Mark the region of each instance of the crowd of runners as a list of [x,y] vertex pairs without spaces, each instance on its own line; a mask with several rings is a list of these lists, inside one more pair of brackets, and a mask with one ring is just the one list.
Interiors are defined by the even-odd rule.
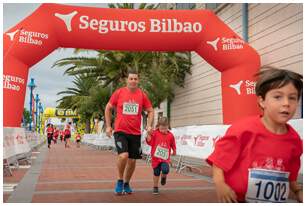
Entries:
[[[69,123],[65,125],[65,127],[61,130],[52,124],[51,123],[47,124],[46,132],[47,136],[48,147],[50,150],[51,146],[51,143],[57,144],[58,138],[62,143],[64,140],[65,145],[65,148],[70,148],[71,142],[71,133],[72,135],[71,126],[71,122],[69,122]],[[80,147],[81,137],[80,133],[76,132],[75,136],[75,140],[78,148]]]

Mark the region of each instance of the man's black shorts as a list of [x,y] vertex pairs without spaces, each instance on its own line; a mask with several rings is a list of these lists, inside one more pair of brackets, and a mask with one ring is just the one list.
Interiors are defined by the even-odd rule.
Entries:
[[129,156],[129,158],[134,159],[141,159],[142,150],[141,149],[141,135],[136,135],[128,134],[119,131],[114,133],[115,144],[117,149],[118,154],[120,154],[124,152],[128,152]]
[[69,135],[65,135],[64,138],[65,142],[66,140],[67,139],[71,138],[71,137],[70,133]]

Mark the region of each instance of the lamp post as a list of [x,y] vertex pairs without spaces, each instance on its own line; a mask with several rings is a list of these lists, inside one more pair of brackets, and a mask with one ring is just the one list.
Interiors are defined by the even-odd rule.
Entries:
[[35,103],[36,103],[35,108],[36,109],[35,114],[35,125],[36,123],[35,128],[36,132],[38,129],[38,116],[39,112],[38,109],[39,111],[38,106],[38,102],[40,101],[39,96],[39,94],[36,94]]
[[38,123],[39,130],[39,134],[41,131],[40,132],[41,128],[41,116],[43,112],[43,108],[41,102],[39,102],[39,108],[38,106],[39,112],[39,125]]
[[34,83],[34,78],[31,78],[31,80],[29,84],[28,85],[29,89],[30,87],[30,111],[29,109],[30,113],[30,122],[29,129],[31,132],[32,128],[32,101],[33,91],[36,86]]

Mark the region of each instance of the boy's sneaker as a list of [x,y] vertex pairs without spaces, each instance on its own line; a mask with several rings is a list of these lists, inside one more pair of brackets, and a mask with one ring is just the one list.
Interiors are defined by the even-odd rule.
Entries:
[[115,190],[115,194],[118,195],[122,195],[123,193],[123,180],[118,180],[116,184]]
[[165,177],[161,177],[161,185],[165,185],[166,183],[166,175]]
[[154,195],[158,195],[159,193],[158,187],[153,187],[153,193]]
[[132,194],[133,191],[132,190],[130,187],[129,183],[124,183],[123,190],[124,190],[124,194]]

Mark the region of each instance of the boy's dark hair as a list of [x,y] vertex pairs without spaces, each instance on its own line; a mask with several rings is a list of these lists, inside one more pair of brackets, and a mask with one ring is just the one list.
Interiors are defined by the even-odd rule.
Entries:
[[271,90],[276,88],[280,88],[290,83],[292,83],[297,90],[298,92],[298,99],[299,99],[302,93],[303,83],[303,76],[300,74],[287,70],[283,69],[279,69],[271,66],[265,66],[261,67],[261,71],[255,75],[259,78],[258,79],[255,90],[257,96],[261,96],[264,100],[265,99],[266,93]]

